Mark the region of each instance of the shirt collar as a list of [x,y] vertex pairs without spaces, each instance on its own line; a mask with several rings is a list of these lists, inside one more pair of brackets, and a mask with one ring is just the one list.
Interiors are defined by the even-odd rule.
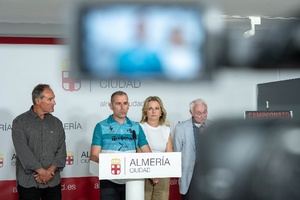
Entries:
[[[35,118],[39,118],[39,115],[38,117],[37,112],[36,114],[33,110],[33,105],[32,105],[29,110],[28,112]],[[48,117],[48,116],[51,114],[47,113],[44,115],[44,119]]]
[[[115,123],[119,124],[113,117],[113,115],[110,115],[108,119],[108,123]],[[132,124],[131,120],[127,117],[126,116],[124,124],[127,124],[132,125]]]
[[193,125],[197,127],[197,128],[204,127],[205,126],[205,122],[203,123],[197,123],[194,119],[193,117],[192,119]]

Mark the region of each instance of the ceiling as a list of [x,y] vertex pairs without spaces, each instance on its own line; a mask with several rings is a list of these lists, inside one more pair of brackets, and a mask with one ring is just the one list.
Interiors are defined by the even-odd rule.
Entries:
[[[20,36],[43,36],[60,37],[64,35],[66,29],[65,26],[70,21],[67,13],[70,11],[69,7],[75,3],[75,0],[18,0],[0,0],[0,35],[5,35],[12,36],[16,35]],[[247,0],[249,1],[241,0],[206,0],[206,1],[219,8],[224,15],[235,18],[244,17],[251,15],[256,15],[274,17],[291,17],[300,14],[300,0]]]

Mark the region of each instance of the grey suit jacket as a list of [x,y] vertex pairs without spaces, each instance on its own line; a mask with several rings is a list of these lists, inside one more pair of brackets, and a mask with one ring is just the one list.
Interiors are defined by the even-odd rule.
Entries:
[[193,173],[195,162],[195,150],[196,152],[194,137],[194,133],[193,128],[192,119],[188,119],[190,120],[187,120],[177,124],[174,131],[174,137],[173,141],[174,149],[177,152],[181,152],[182,154],[182,176],[179,180],[179,189],[181,194],[186,194],[188,190],[191,180]]

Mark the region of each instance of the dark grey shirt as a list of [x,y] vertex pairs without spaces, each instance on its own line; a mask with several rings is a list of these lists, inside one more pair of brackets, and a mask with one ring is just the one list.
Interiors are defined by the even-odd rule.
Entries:
[[201,124],[199,124],[199,128],[197,125],[196,127],[196,121],[193,119],[192,118],[193,126],[194,137],[196,152],[195,150],[196,154],[196,163],[198,160],[197,152],[199,148],[200,134],[204,132],[203,131],[206,126],[206,124],[205,123]]
[[[30,187],[34,187],[43,188],[57,186],[60,182],[60,171],[65,167],[66,153],[65,134],[62,123],[59,119],[50,114],[46,114],[44,119],[39,118],[37,114],[33,111],[31,106],[30,110],[20,115],[13,120],[12,131],[12,136],[13,142],[17,156],[16,165],[16,173],[17,183],[22,186],[27,188]],[[35,170],[41,168],[48,168],[51,164],[58,168],[53,178],[46,184],[40,184],[36,182],[34,178]]]

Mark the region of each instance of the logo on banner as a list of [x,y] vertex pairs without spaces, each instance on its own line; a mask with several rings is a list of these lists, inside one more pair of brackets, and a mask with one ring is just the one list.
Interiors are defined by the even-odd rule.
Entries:
[[0,155],[0,167],[1,169],[4,165],[4,157],[1,153]]
[[66,161],[66,165],[73,165],[74,163],[74,157],[72,152],[68,152],[67,154]]
[[81,81],[79,80],[72,79],[70,76],[70,71],[62,71],[62,88],[67,91],[71,91],[71,92],[80,90],[81,86]]
[[111,174],[114,175],[119,175],[121,172],[121,160],[117,158],[113,158],[111,161]]

